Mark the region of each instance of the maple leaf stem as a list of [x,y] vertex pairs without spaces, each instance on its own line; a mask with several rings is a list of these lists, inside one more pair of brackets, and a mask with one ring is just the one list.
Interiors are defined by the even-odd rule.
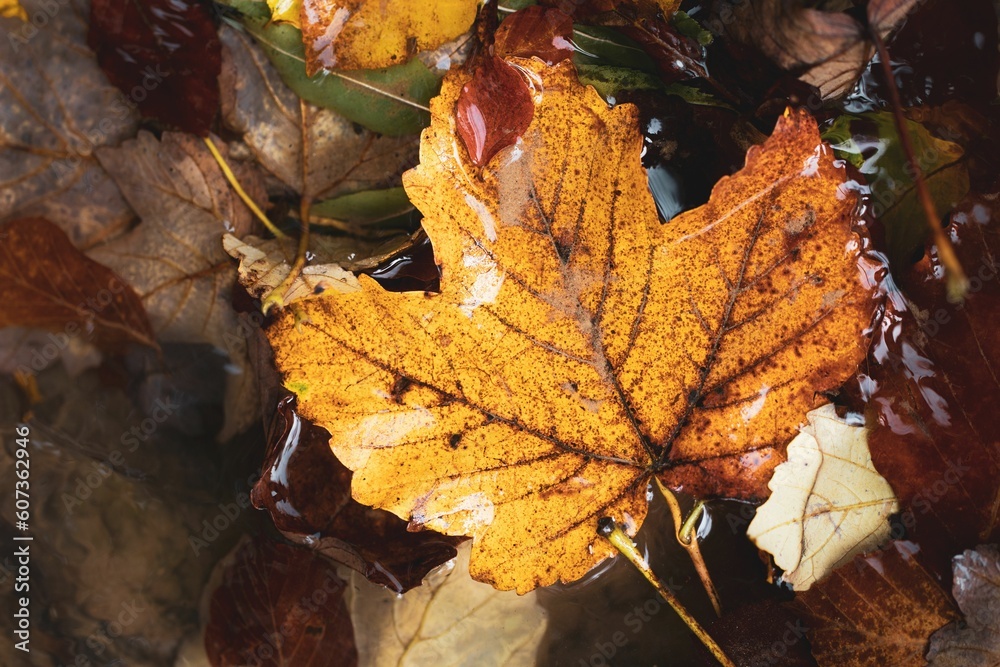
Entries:
[[715,641],[673,594],[653,572],[648,563],[638,550],[634,543],[610,517],[606,517],[599,519],[597,532],[605,537],[617,550],[635,566],[644,577],[659,593],[721,665],[725,667],[736,667],[734,663],[727,657],[721,648]]
[[870,33],[877,52],[889,95],[894,118],[901,144],[909,164],[912,168],[918,196],[932,233],[939,257],[948,275],[948,299],[953,302],[962,302],[968,287],[968,280],[956,255],[950,240],[945,233],[924,176],[923,170],[915,156],[915,151],[902,109],[902,103],[892,70],[888,51],[877,29],[872,26]]
[[311,206],[311,199],[304,195],[300,202],[300,235],[295,259],[287,277],[265,297],[262,303],[262,310],[265,315],[274,306],[284,306],[284,296],[300,274],[307,260],[307,255],[310,233],[309,213]]
[[701,552],[698,540],[694,533],[695,522],[699,519],[704,509],[703,501],[698,501],[685,521],[680,506],[675,494],[654,476],[657,485],[662,495],[665,499],[671,511],[674,526],[678,528],[676,535],[679,543],[687,550],[709,598],[717,615],[721,617],[721,604],[718,592],[711,577]]
[[287,238],[287,236],[271,222],[263,212],[244,190],[210,137],[205,136],[204,141],[231,186],[237,194],[246,205],[275,237],[281,239]]

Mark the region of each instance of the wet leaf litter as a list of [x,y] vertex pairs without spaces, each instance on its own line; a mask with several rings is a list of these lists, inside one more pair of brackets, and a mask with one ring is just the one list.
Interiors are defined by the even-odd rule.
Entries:
[[[1,469],[14,474],[14,425],[28,423],[35,437],[37,522],[47,554],[33,562],[32,595],[53,602],[32,627],[32,660],[218,665],[436,664],[967,664],[996,652],[989,614],[1000,502],[997,441],[990,406],[998,388],[992,330],[995,284],[997,13],[991,3],[900,2],[695,4],[641,0],[523,3],[296,2],[70,3],[59,12],[27,0],[0,11],[6,33],[0,115],[2,272],[8,306],[0,323]],[[89,554],[80,567],[59,566],[67,554]],[[5,536],[19,530],[4,512]]]

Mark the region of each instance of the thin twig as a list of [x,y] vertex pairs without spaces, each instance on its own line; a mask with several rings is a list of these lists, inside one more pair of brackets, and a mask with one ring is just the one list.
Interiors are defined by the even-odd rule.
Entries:
[[953,302],[962,302],[968,288],[968,281],[950,241],[942,228],[940,219],[924,177],[924,173],[917,160],[913,144],[902,109],[902,103],[892,70],[888,51],[876,27],[872,26],[869,30],[877,51],[890,99],[891,105],[901,144],[913,171],[918,196],[934,238],[940,260],[946,271],[948,299]]
[[633,564],[645,578],[659,593],[721,665],[725,667],[735,667],[734,663],[727,657],[721,648],[715,641],[653,572],[646,560],[639,552],[634,543],[610,517],[604,517],[598,521],[598,532],[610,541],[614,547]]
[[211,153],[223,172],[230,185],[241,199],[256,216],[275,237],[281,239],[287,238],[287,236],[271,222],[263,212],[244,190],[210,137],[205,136],[204,141]]

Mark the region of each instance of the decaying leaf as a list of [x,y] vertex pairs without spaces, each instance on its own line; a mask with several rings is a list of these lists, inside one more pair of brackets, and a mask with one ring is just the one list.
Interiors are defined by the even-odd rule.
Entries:
[[224,46],[221,82],[223,118],[230,127],[240,132],[261,164],[296,193],[316,201],[342,194],[399,184],[399,175],[417,161],[417,141],[415,137],[383,137],[357,127],[344,117],[330,110],[312,105],[302,100],[285,85],[277,71],[251,37],[230,27],[220,29],[220,37]]
[[344,604],[345,584],[337,575],[332,564],[307,549],[256,538],[243,542],[225,563],[221,584],[212,594],[205,636],[205,648],[212,667],[241,667],[245,665],[258,665],[262,667],[352,667],[357,664],[357,653],[351,629],[351,619]]
[[4,64],[0,80],[0,170],[0,219],[15,215],[45,217],[60,226],[77,246],[87,247],[124,230],[134,215],[116,186],[103,171],[92,153],[100,146],[113,145],[134,134],[138,117],[131,102],[109,83],[86,46],[86,8],[72,2],[53,15],[45,0],[25,0],[23,6],[29,14],[42,16],[48,20],[41,28],[16,18],[0,18],[0,61]]
[[[276,527],[288,538],[353,569],[372,582],[400,594],[420,585],[428,571],[456,557],[455,547],[461,540],[429,531],[411,532],[404,521],[386,511],[363,506],[352,499],[350,493],[352,473],[337,460],[328,447],[329,433],[302,418],[294,411],[294,400],[286,396],[279,400],[262,474],[251,495],[254,505],[269,512]],[[263,377],[261,387],[273,386]],[[270,404],[264,410],[274,409]]]
[[157,343],[142,303],[133,290],[114,272],[89,258],[74,247],[64,232],[47,220],[39,218],[22,218],[0,225],[0,316],[0,328],[15,326],[40,328],[55,334],[51,343],[56,352],[69,346],[71,340],[91,340],[107,349],[114,349],[128,342],[135,342],[155,348]]
[[974,550],[968,550],[954,558],[953,594],[964,615],[964,623],[954,622],[934,633],[931,638],[927,659],[930,667],[989,667],[1000,663],[1000,557],[997,545],[983,545]]
[[524,77],[503,59],[497,56],[487,56],[476,70],[471,80],[463,88],[456,105],[455,116],[458,133],[474,165],[478,167],[490,161],[498,151],[514,144],[531,122],[534,109],[532,94]]
[[811,629],[809,636],[813,654],[820,665],[836,665],[840,667],[870,667],[874,665],[891,665],[895,667],[923,667],[928,638],[934,630],[958,616],[950,599],[938,580],[919,563],[919,547],[909,542],[893,542],[882,551],[866,558],[857,557],[853,563],[837,570],[827,579],[796,597],[795,605],[806,611],[805,625]]
[[458,546],[458,557],[454,562],[428,575],[425,584],[400,596],[370,583],[354,572],[350,578],[346,602],[355,626],[355,638],[359,655],[358,667],[381,667],[388,664],[403,667],[457,667],[467,665],[493,667],[535,664],[535,654],[546,628],[546,615],[533,592],[521,597],[509,591],[498,591],[469,577],[470,544]]
[[893,294],[873,345],[865,374],[859,377],[859,388],[879,426],[871,431],[869,441],[873,462],[892,484],[903,508],[899,521],[909,537],[920,543],[925,565],[943,580],[952,572],[952,558],[957,551],[1000,540],[1000,421],[995,418],[996,394],[1000,387],[1000,339],[993,323],[1000,303],[999,262],[1000,250],[1000,193],[994,193],[970,196],[957,207],[946,230],[964,267],[970,267],[970,293],[960,308],[948,301],[944,275],[933,249],[901,281],[901,290]]
[[471,27],[478,7],[478,0],[441,0],[431,3],[416,0],[302,0],[300,22],[304,41],[307,46],[307,71],[311,74],[320,69],[377,69],[406,62],[420,50],[431,50],[461,35]]
[[[824,100],[839,97],[851,90],[876,50],[867,35],[867,29],[846,13],[825,11],[808,7],[806,3],[781,0],[765,0],[757,3],[740,3],[734,11],[735,19],[729,22],[731,33],[737,40],[754,44],[782,68],[801,72],[802,81],[818,87]],[[871,0],[867,3],[868,23],[885,40],[899,25],[919,0]]]
[[[239,281],[253,297],[264,298],[280,285],[288,276],[295,259],[295,247],[298,243],[294,239],[280,240],[275,239],[265,240],[251,236],[242,241],[227,233],[223,239],[223,246],[226,252],[240,261],[239,270]],[[330,289],[342,292],[358,291],[360,287],[354,274],[344,269],[334,260],[324,257],[317,263],[311,263],[304,267],[282,295],[282,303],[286,304],[317,296]]]
[[[229,354],[234,370],[227,383],[226,420],[220,439],[236,434],[255,421],[255,387],[246,356],[245,341],[240,337],[237,316],[231,305],[231,293],[235,280],[231,261],[222,248],[221,238],[226,231],[245,236],[250,230],[252,214],[231,189],[219,167],[201,141],[189,135],[165,133],[160,141],[144,131],[136,139],[127,141],[119,148],[106,148],[97,153],[102,165],[118,184],[143,221],[127,235],[92,250],[90,256],[120,273],[140,296],[158,337],[164,342],[211,343]],[[241,183],[256,201],[263,201],[260,173],[234,162],[233,167]]]
[[328,430],[336,456],[355,472],[352,494],[362,503],[390,510],[418,528],[474,537],[472,577],[521,592],[559,580],[575,580],[614,551],[595,531],[598,518],[612,515],[634,534],[645,515],[647,486],[655,473],[667,484],[701,494],[760,497],[787,439],[820,390],[835,388],[853,373],[866,348],[863,334],[874,304],[857,271],[858,237],[852,226],[853,198],[809,114],[790,111],[764,145],[749,152],[745,170],[719,183],[709,204],[661,226],[646,183],[634,106],[609,107],[592,89],[581,86],[569,61],[550,68],[540,61],[512,59],[512,64],[539,80],[545,91],[522,139],[477,171],[456,141],[453,110],[468,73],[451,73],[432,107],[433,124],[422,136],[421,166],[403,176],[409,198],[428,216],[423,221],[442,271],[441,294],[389,294],[362,275],[360,292],[304,303],[309,321],[297,329],[289,312],[267,330],[285,385],[297,393],[302,414]]
[[91,0],[88,42],[107,77],[136,104],[144,114],[188,132],[206,135],[217,112],[219,97],[220,45],[213,17],[208,5],[194,0],[147,0],[140,2],[125,0]]
[[[891,265],[904,269],[912,263],[915,254],[924,247],[928,234],[926,216],[918,198],[913,167],[904,149],[891,112],[877,112],[859,116],[843,115],[824,133],[839,155],[850,161],[864,175],[871,190],[872,212],[885,226],[887,252]],[[961,146],[936,137],[924,125],[906,120],[914,154],[917,158],[936,210],[945,215],[969,193],[969,176]]]
[[871,461],[864,424],[857,425],[837,416],[835,406],[829,404],[808,413],[808,422],[787,447],[788,460],[777,467],[769,485],[773,495],[758,510],[746,533],[758,547],[773,554],[776,564],[784,570],[783,580],[791,584],[794,590],[805,590],[856,555],[876,548],[889,538],[888,517],[900,508],[888,482],[875,470]]

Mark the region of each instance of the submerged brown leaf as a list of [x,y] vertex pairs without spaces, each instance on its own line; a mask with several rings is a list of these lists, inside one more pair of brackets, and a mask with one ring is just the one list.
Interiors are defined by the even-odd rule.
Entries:
[[928,638],[935,630],[958,616],[949,597],[936,578],[921,565],[916,555],[919,548],[909,542],[894,542],[882,552],[867,558],[857,557],[854,562],[834,572],[830,578],[797,597],[795,604],[806,611],[806,625],[812,629],[809,638],[818,664],[848,667],[869,667],[873,665],[891,665],[895,667],[923,667]]
[[520,592],[559,580],[575,580],[614,551],[595,531],[599,517],[612,516],[634,533],[645,517],[647,487],[653,475],[695,493],[760,497],[789,437],[820,391],[836,388],[853,373],[866,348],[863,334],[874,305],[855,264],[861,243],[851,224],[855,198],[842,188],[845,176],[819,138],[815,121],[803,112],[789,112],[763,147],[750,151],[745,169],[718,185],[709,204],[661,226],[645,180],[635,106],[609,107],[595,91],[580,85],[569,61],[549,68],[538,60],[511,60],[545,89],[519,145],[497,154],[477,175],[469,155],[457,146],[452,112],[469,73],[451,73],[432,108],[433,124],[423,135],[421,165],[403,179],[412,201],[428,215],[423,221],[442,269],[441,294],[389,294],[363,276],[361,292],[311,301],[302,307],[309,321],[298,327],[288,313],[267,331],[286,385],[297,393],[302,413],[330,431],[333,451],[354,472],[353,495],[361,502],[389,510],[418,527],[474,537],[472,576]]
[[212,667],[240,667],[246,665],[265,667],[351,667],[357,663],[351,619],[344,603],[345,584],[337,575],[332,565],[307,549],[256,538],[242,543],[226,564],[221,584],[212,594],[204,645]]
[[[219,167],[203,143],[193,136],[165,132],[161,141],[142,131],[136,139],[125,142],[120,148],[105,148],[97,153],[102,165],[113,177],[143,221],[127,235],[90,251],[90,256],[118,271],[139,294],[159,338],[165,342],[208,343],[228,352],[235,371],[228,377],[226,395],[226,422],[219,437],[224,439],[248,427],[256,418],[253,377],[248,368],[246,348],[231,301],[235,277],[231,261],[222,248],[222,235],[228,230],[243,236],[251,230],[252,214],[231,189]],[[234,162],[233,167],[241,183],[256,201],[263,201],[262,182],[257,171]]]
[[22,4],[29,15],[47,19],[41,26],[15,18],[0,17],[0,62],[4,63],[0,78],[0,204],[0,219],[15,215],[45,217],[60,226],[77,246],[88,247],[125,229],[133,214],[114,182],[108,178],[93,155],[96,148],[115,144],[134,134],[138,117],[131,102],[108,82],[86,45],[86,10],[78,4],[64,4],[53,14],[50,5],[42,0],[27,0]]
[[352,473],[335,458],[328,445],[329,433],[296,414],[293,400],[286,396],[279,402],[269,438],[270,445],[260,479],[255,486],[251,496],[256,507],[268,510],[276,527],[287,537],[359,572],[372,582],[399,594],[419,585],[429,571],[456,556],[455,546],[462,540],[428,531],[409,532],[405,522],[388,512],[363,506],[352,499],[350,493]]

